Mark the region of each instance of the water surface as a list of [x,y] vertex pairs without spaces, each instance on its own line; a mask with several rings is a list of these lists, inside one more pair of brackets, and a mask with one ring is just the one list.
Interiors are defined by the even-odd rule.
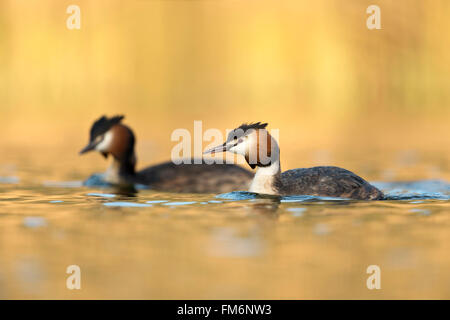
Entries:
[[[277,197],[262,197],[246,192],[237,192],[220,195],[210,194],[173,194],[141,189],[137,194],[118,194],[114,189],[84,187],[80,180],[45,180],[42,174],[24,175],[24,179],[18,176],[3,177],[0,181],[0,298],[271,298],[282,299],[305,298],[450,298],[449,212],[450,184],[437,180],[375,184],[387,193],[389,200],[375,202],[305,196]],[[66,290],[66,267],[74,264],[80,266],[82,273],[82,290]],[[374,264],[380,266],[382,273],[382,290],[366,289],[366,267]]]

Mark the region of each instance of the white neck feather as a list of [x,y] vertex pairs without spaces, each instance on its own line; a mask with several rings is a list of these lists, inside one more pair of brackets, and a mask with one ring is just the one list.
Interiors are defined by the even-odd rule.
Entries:
[[104,174],[104,180],[108,182],[114,184],[119,184],[123,181],[120,175],[120,164],[116,159],[112,159],[112,161],[110,165]]
[[279,193],[277,191],[275,188],[275,181],[278,176],[281,172],[279,159],[275,160],[270,166],[264,167],[259,167],[251,183],[249,191],[255,193],[275,195]]
[[[131,162],[124,163],[120,161],[113,157],[111,163],[108,168],[104,174],[104,180],[110,183],[115,184],[127,184],[130,178],[134,176],[134,166],[136,162],[136,158],[134,154],[133,154],[131,159],[127,160]],[[129,170],[132,165],[133,171],[126,171]]]

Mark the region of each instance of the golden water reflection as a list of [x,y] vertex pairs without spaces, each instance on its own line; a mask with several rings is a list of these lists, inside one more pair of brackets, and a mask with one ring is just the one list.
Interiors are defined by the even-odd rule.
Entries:
[[[450,297],[449,215],[449,200],[416,200],[367,202],[347,201],[317,201],[297,202],[262,199],[233,200],[217,198],[213,195],[186,195],[162,193],[148,190],[140,191],[136,197],[116,196],[103,189],[98,190],[81,187],[40,187],[26,188],[19,185],[0,185],[1,212],[0,217],[0,298],[127,298],[145,299],[204,298],[259,298],[274,299],[311,298],[446,298]],[[66,267],[73,264],[80,265],[82,273],[82,290],[66,290]],[[366,289],[366,267],[379,264],[382,272],[382,290]]]

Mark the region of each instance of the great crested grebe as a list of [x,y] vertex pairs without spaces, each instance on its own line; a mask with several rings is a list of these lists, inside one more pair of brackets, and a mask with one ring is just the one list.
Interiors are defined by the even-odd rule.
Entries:
[[229,151],[233,153],[243,155],[252,169],[259,167],[250,186],[249,192],[273,195],[306,195],[349,198],[363,200],[382,200],[384,196],[382,192],[357,175],[345,169],[332,166],[321,166],[309,168],[292,169],[281,173],[280,162],[280,152],[277,142],[266,130],[267,123],[244,124],[232,131],[224,144],[203,152],[206,154]]
[[250,183],[253,176],[252,172],[234,164],[207,164],[203,161],[199,164],[181,164],[177,165],[169,161],[135,172],[136,158],[134,149],[135,139],[133,132],[129,127],[121,123],[124,116],[116,116],[109,118],[103,116],[92,124],[90,132],[90,139],[88,145],[80,151],[80,155],[93,150],[99,151],[106,159],[110,154],[114,160],[101,179],[111,184],[125,187],[137,184],[145,185],[160,191],[195,193],[222,193],[245,189]]

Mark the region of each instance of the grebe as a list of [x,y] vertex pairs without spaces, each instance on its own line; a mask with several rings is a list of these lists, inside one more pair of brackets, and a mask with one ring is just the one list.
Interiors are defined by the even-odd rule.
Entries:
[[90,132],[90,139],[88,145],[80,151],[80,155],[93,150],[99,151],[106,159],[111,154],[113,162],[101,178],[108,183],[122,187],[131,187],[135,184],[145,185],[160,191],[194,193],[222,193],[240,190],[247,188],[253,176],[252,172],[236,165],[230,164],[207,164],[202,160],[202,164],[184,164],[176,165],[170,161],[146,168],[140,171],[135,172],[136,158],[134,149],[135,137],[132,130],[121,122],[124,116],[116,116],[109,118],[103,116],[92,124]]
[[243,155],[252,169],[259,167],[250,186],[249,192],[273,195],[306,195],[349,198],[363,200],[379,200],[385,198],[382,192],[357,175],[345,169],[332,166],[321,166],[309,168],[292,169],[281,173],[280,162],[280,152],[277,142],[266,130],[267,123],[244,124],[232,131],[224,144],[203,152],[206,154],[229,151],[233,153]]

